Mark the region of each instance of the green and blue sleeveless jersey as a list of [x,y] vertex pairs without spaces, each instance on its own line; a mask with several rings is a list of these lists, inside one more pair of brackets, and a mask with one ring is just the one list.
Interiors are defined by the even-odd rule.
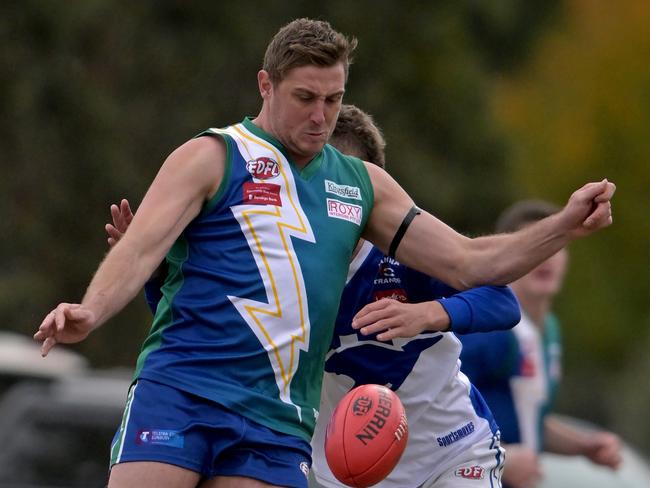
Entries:
[[211,129],[201,135],[221,137],[227,144],[226,170],[219,190],[181,234],[166,258],[168,271],[149,336],[138,359],[135,377],[161,382],[221,404],[275,430],[310,439],[318,413],[324,358],[329,347],[341,292],[344,286],[351,254],[371,212],[374,197],[371,182],[362,160],[344,155],[327,144],[302,171],[292,163],[279,142],[247,120],[224,129]]

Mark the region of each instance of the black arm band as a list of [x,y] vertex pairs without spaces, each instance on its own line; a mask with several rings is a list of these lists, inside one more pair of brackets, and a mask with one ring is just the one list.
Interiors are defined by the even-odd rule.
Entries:
[[417,215],[421,214],[421,210],[417,207],[413,206],[405,216],[392,241],[389,248],[388,255],[392,258],[394,258],[398,247],[412,221]]

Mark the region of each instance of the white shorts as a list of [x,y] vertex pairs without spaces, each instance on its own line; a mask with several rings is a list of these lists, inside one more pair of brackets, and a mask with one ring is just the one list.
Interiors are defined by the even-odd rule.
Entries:
[[464,452],[458,463],[437,476],[424,482],[419,488],[502,488],[501,478],[505,457],[505,451],[500,444],[500,435],[498,431],[493,437],[474,444],[471,448]]
[[[456,463],[451,467],[420,485],[414,485],[406,488],[502,488],[501,477],[504,464],[505,451],[500,444],[500,433],[496,434],[472,445],[459,456]],[[331,484],[325,481],[318,482],[311,471],[309,481],[309,488],[322,488],[343,487],[343,484]]]

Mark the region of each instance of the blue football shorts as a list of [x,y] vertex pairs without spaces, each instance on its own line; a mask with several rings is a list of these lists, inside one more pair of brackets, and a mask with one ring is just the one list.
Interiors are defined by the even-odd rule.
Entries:
[[179,466],[199,473],[207,479],[217,476],[241,476],[253,478],[275,485],[293,488],[307,488],[307,478],[311,463],[311,446],[304,440],[295,436],[277,432],[242,416],[214,402],[157,382],[140,379],[130,389],[122,421],[111,446],[111,466],[118,463],[138,461],[160,462]]

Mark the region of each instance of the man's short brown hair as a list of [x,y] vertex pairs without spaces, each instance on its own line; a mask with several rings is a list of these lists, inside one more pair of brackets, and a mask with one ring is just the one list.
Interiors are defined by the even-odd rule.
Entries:
[[562,209],[559,206],[542,200],[523,200],[515,203],[503,211],[497,220],[495,230],[499,233],[503,233],[514,232],[528,225],[557,213]]
[[269,73],[271,81],[275,83],[283,80],[286,75],[291,69],[307,65],[330,67],[342,61],[347,76],[349,66],[352,60],[351,55],[357,44],[356,38],[349,38],[333,29],[329,22],[304,18],[300,18],[293,21],[281,28],[275,35],[269,44],[264,57],[263,69]]
[[380,129],[374,122],[371,116],[354,105],[343,104],[334,130],[329,142],[342,152],[356,156],[363,160],[373,163],[383,168],[385,167],[385,149],[386,143]]

